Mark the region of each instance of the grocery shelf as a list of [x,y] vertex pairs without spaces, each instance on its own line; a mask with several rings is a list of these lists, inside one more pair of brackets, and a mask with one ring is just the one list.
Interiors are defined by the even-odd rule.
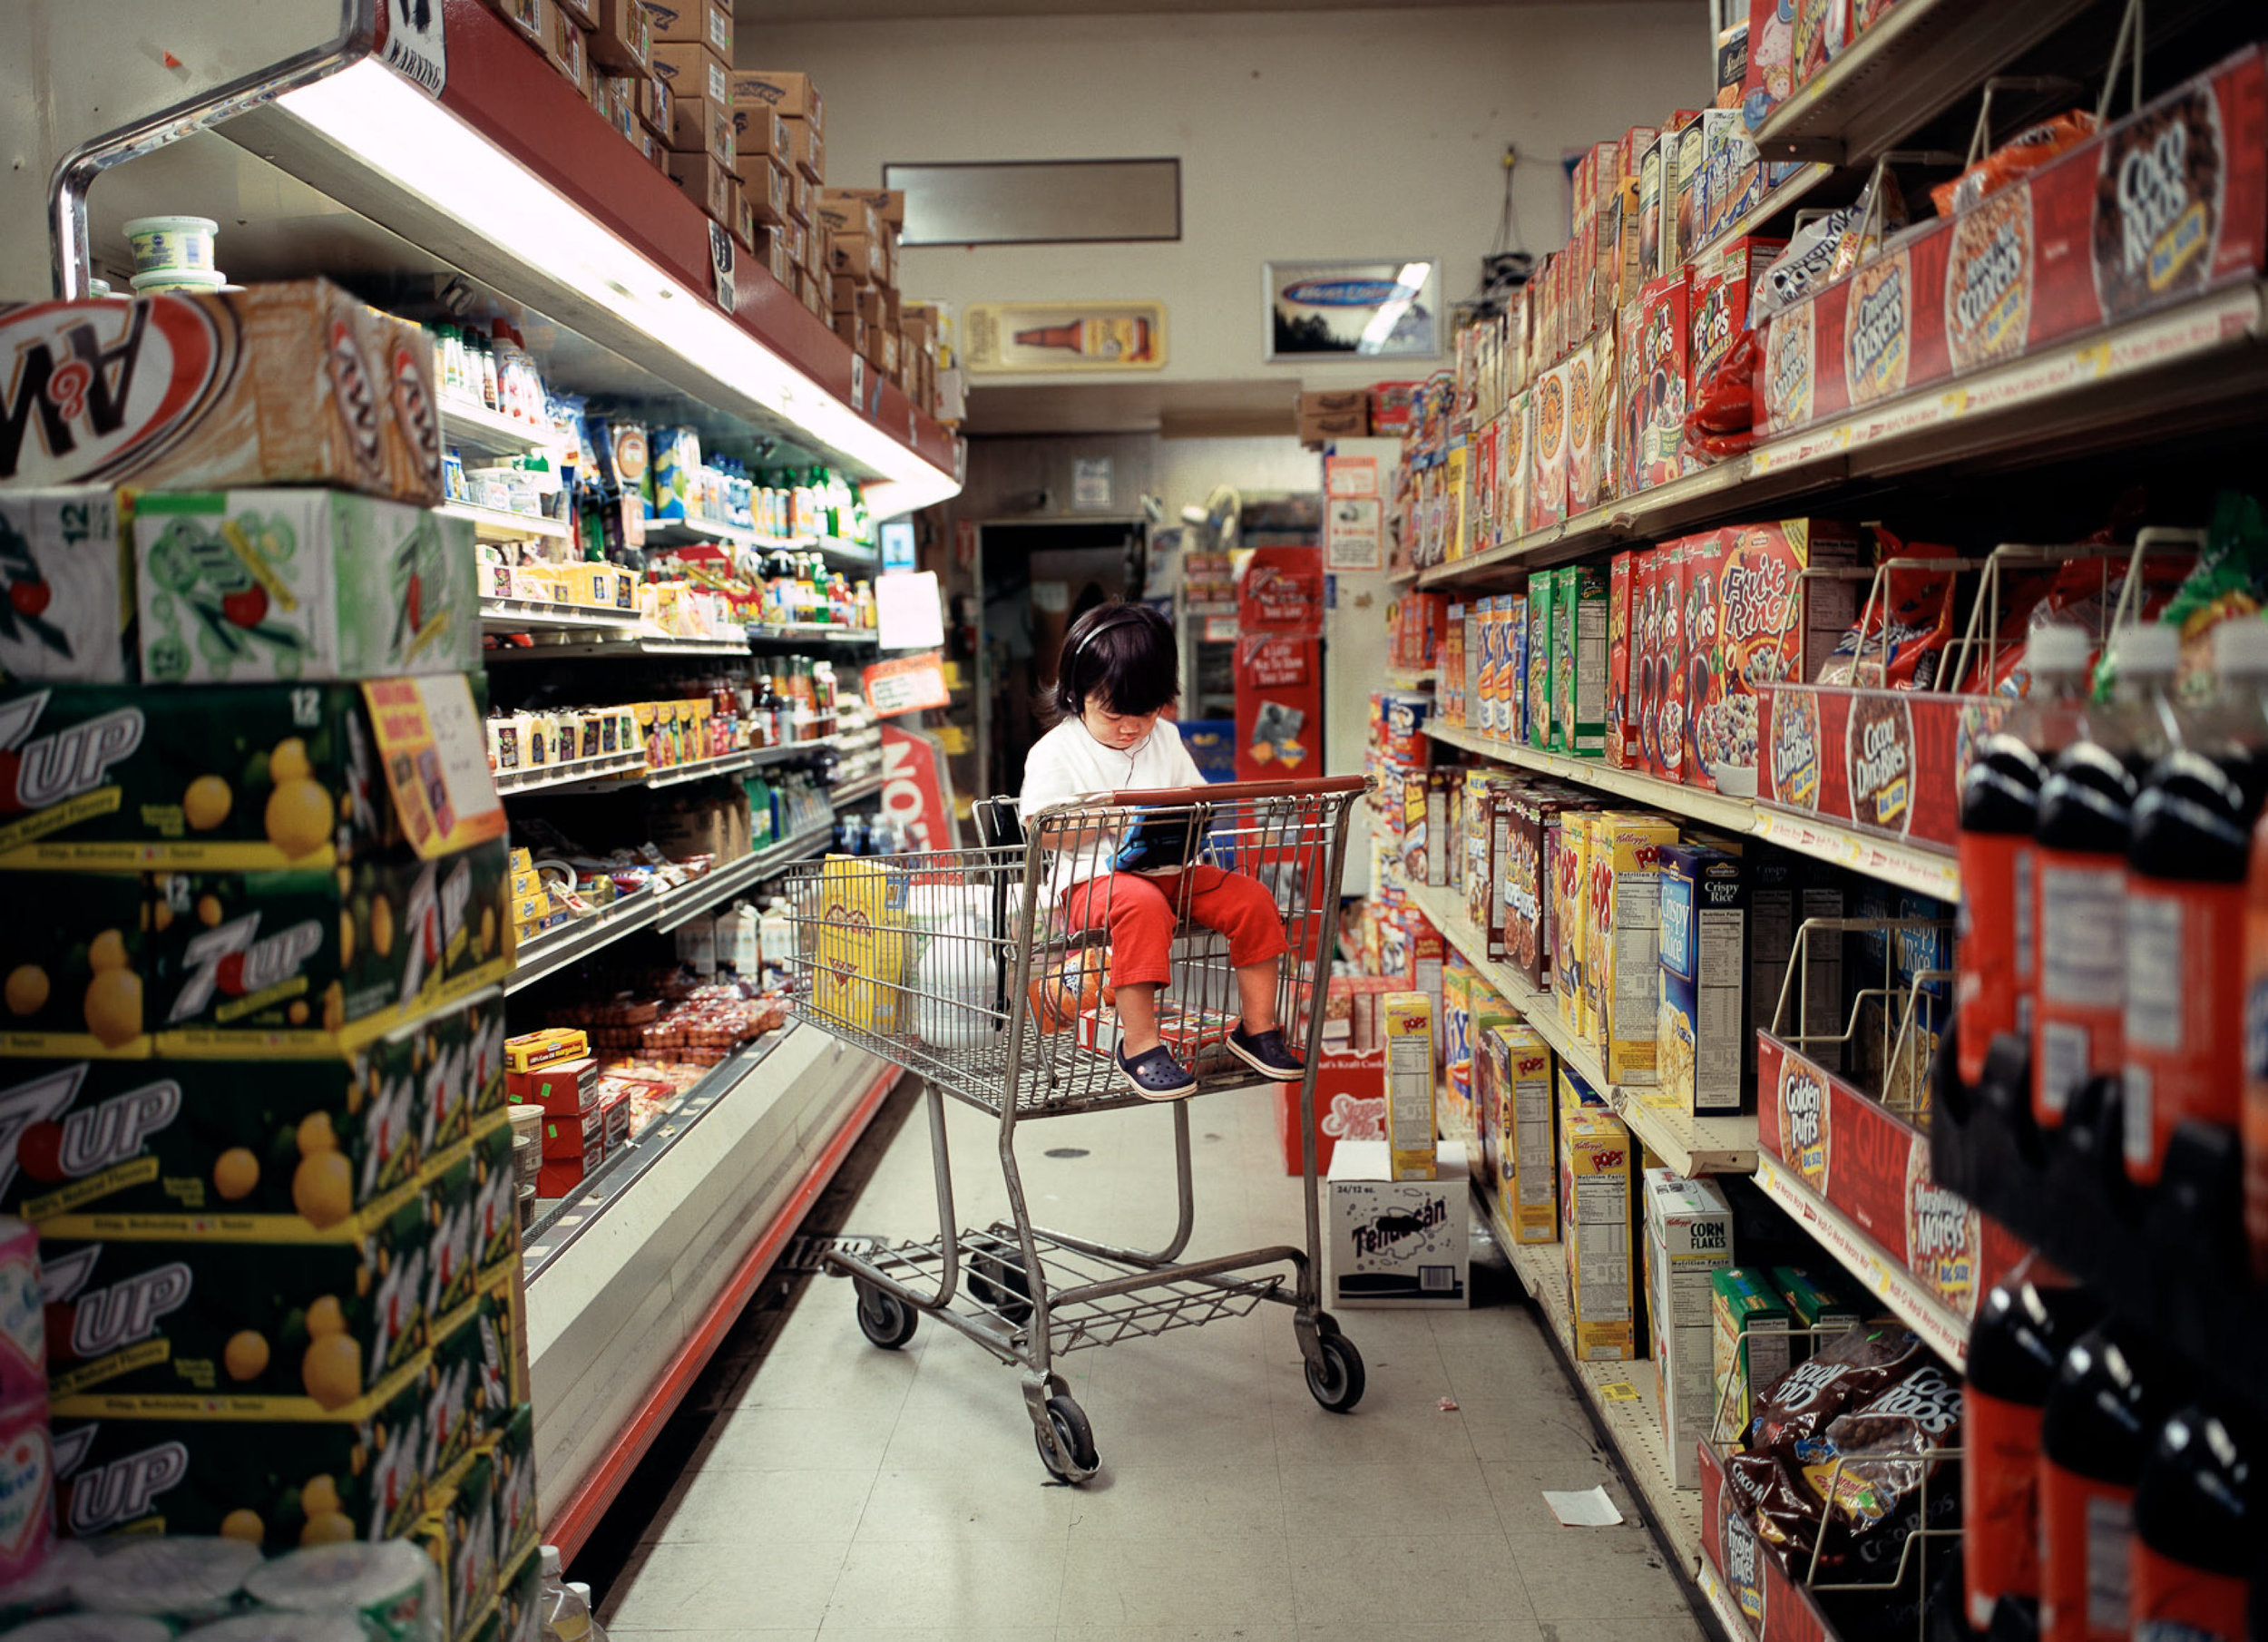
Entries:
[[737,773],[753,767],[757,761],[754,752],[744,750],[709,758],[690,760],[679,765],[653,769],[639,784],[651,787],[660,787]]
[[545,600],[482,595],[480,604],[484,632],[508,633],[541,629],[580,630],[628,637],[635,635],[640,621],[634,614]]
[[624,753],[601,754],[591,757],[493,772],[494,784],[501,795],[513,796],[587,780],[631,773],[644,768],[645,757],[641,750]]
[[848,646],[878,644],[878,633],[875,629],[848,627],[831,623],[761,623],[750,625],[747,630],[751,642],[774,643],[805,643],[818,642]]
[[749,652],[746,637],[689,638],[642,632],[632,628],[621,630],[619,637],[569,638],[559,641],[490,649],[484,656],[490,666],[499,661],[631,659],[651,657],[745,656]]
[[726,522],[703,519],[660,519],[649,517],[643,524],[646,543],[649,547],[669,547],[718,542],[751,548],[778,544],[777,539],[765,537],[752,528],[738,526]]
[[1423,729],[1431,739],[1488,758],[1530,769],[1644,803],[1665,813],[1684,816],[1732,833],[1755,836],[1796,853],[1830,862],[1868,876],[1943,899],[1957,899],[1960,890],[1958,861],[1950,852],[1884,839],[1820,818],[1784,812],[1752,799],[1728,796],[1606,765],[1602,760],[1571,757],[1430,722]]
[[1902,0],[1776,107],[1754,135],[1765,159],[1833,160],[1846,166],[1866,165],[1976,91],[1985,79],[2048,38],[2092,5],[2095,0],[2027,0],[2021,5],[1975,5],[1972,0]]
[[750,750],[751,767],[763,767],[810,756],[836,745],[837,738],[832,736],[795,742],[783,743]]
[[1434,688],[1438,672],[1435,669],[1408,670],[1389,668],[1385,670],[1384,679],[1389,688],[1406,690],[1423,690]]
[[1611,1084],[1594,1046],[1569,1031],[1559,1017],[1556,1001],[1534,990],[1516,970],[1487,956],[1486,943],[1447,891],[1411,884],[1408,897],[1496,991],[1514,1006],[1563,1061],[1604,1098],[1632,1131],[1669,1168],[1682,1175],[1752,1172],[1758,1168],[1757,1121],[1754,1115],[1700,1117],[1667,1100],[1653,1087]]
[[481,454],[498,455],[519,455],[533,448],[555,446],[558,442],[555,433],[535,429],[523,421],[490,409],[486,405],[444,393],[437,398],[444,440]]
[[1759,1158],[1755,1175],[1758,1187],[1790,1213],[1802,1228],[1958,1372],[1964,1372],[1969,1324],[1928,1289],[1917,1274],[1886,1253],[1875,1240],[1813,1192],[1793,1172],[1768,1153]]
[[434,510],[440,516],[467,521],[473,524],[476,539],[512,542],[533,539],[567,539],[572,533],[572,526],[566,522],[519,512],[484,507],[463,502],[446,503]]
[[823,555],[829,563],[855,567],[873,567],[878,563],[878,549],[873,545],[855,542],[836,538],[822,537],[814,539],[809,545]]
[[1758,446],[1755,451],[1602,505],[1473,555],[1425,568],[1417,577],[1422,588],[1499,585],[1537,568],[1617,544],[1654,540],[1690,528],[1749,514],[1765,505],[1856,480],[1891,476],[1963,462],[2071,456],[2092,449],[2166,440],[2240,411],[2256,417],[2268,385],[2268,310],[2262,285],[2248,281],[1952,381],[1935,384]]
[[[1702,1554],[1702,1503],[1699,1491],[1675,1486],[1663,1431],[1655,1374],[1646,1361],[1585,1362],[1575,1354],[1564,1245],[1519,1243],[1497,1200],[1475,1186],[1474,1203],[1483,1221],[1558,1341],[1575,1383],[1615,1445],[1625,1470],[1687,1578],[1695,1578],[1706,1563]],[[1474,1142],[1463,1136],[1469,1157],[1474,1155]]]
[[832,825],[816,827],[663,893],[648,892],[621,900],[587,918],[576,920],[523,943],[517,952],[514,968],[502,984],[508,996],[631,933],[650,927],[666,933],[784,866],[822,850],[832,838]]
[[885,784],[885,777],[878,770],[874,776],[855,780],[846,785],[829,789],[828,794],[830,800],[838,809],[845,805],[858,801],[879,793]]

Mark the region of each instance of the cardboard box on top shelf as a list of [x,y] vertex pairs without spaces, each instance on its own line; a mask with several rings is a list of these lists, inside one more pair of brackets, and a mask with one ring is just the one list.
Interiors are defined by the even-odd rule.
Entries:
[[788,180],[789,192],[788,210],[793,220],[807,226],[813,223],[813,204],[816,191],[808,178],[801,171],[790,168]]
[[735,188],[732,196],[734,216],[730,226],[734,238],[743,249],[752,254],[756,251],[758,229],[744,190]]
[[782,114],[808,120],[816,131],[824,132],[824,103],[819,90],[807,73],[786,71],[735,70],[732,74],[733,99],[767,103]]
[[737,151],[744,166],[742,176],[750,174],[745,168],[770,159],[785,166],[792,164],[792,142],[777,112],[767,104],[736,102],[730,105],[736,135]]
[[549,0],[546,33],[541,44],[544,54],[559,73],[580,88],[587,84],[590,74],[590,64],[583,27],[555,0]]
[[835,231],[881,239],[885,220],[861,195],[861,191],[822,187],[815,200],[815,222]]
[[732,199],[738,181],[725,163],[710,152],[686,153],[671,151],[668,157],[668,171],[671,180],[713,220],[725,224],[733,223],[737,215]]
[[732,8],[723,0],[644,0],[651,19],[653,37],[659,43],[702,44],[729,65],[734,51]]
[[[777,226],[757,221],[753,230],[753,248],[758,259],[782,285],[794,288],[797,269],[787,237],[788,230]],[[755,221],[751,204],[751,222]]]
[[741,168],[738,153],[733,112],[728,106],[699,96],[679,95],[672,103],[672,127],[667,143],[673,151],[684,153],[706,152],[719,161],[727,171],[739,176]]
[[787,170],[773,160],[758,164],[753,161],[748,163],[748,173],[743,187],[756,220],[762,224],[777,227],[789,224],[789,183]]
[[636,114],[640,123],[659,142],[666,138],[671,124],[672,80],[650,67],[635,76]]
[[878,285],[882,282],[884,263],[881,238],[836,232],[831,238],[827,267],[836,274],[865,284]]
[[903,229],[904,220],[904,192],[895,190],[846,188],[830,188],[825,191],[826,199],[840,204],[862,203],[870,209],[884,221],[894,228]]
[[552,0],[486,0],[487,6],[540,50],[545,49],[552,26]]
[[699,42],[674,42],[657,37],[651,50],[652,67],[658,78],[668,83],[672,94],[692,95],[728,104],[733,101],[728,62]]
[[834,331],[849,346],[854,353],[863,356],[866,353],[866,321],[856,312],[836,312],[832,315]]
[[593,65],[618,71],[640,73],[650,72],[652,35],[650,20],[641,0],[597,0],[590,47]]
[[578,25],[587,30],[596,28],[599,19],[597,0],[552,0],[554,9],[569,16]]
[[816,185],[824,178],[824,141],[817,128],[799,115],[781,115],[792,149],[792,162],[796,169]]

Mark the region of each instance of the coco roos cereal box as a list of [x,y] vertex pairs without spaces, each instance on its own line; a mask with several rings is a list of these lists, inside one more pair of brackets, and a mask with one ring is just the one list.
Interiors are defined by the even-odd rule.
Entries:
[[417,326],[371,309],[327,281],[314,279],[206,293],[30,303],[0,309],[0,357],[17,362],[0,415],[0,487],[114,483],[207,488],[264,484],[326,484],[432,507],[445,501],[432,344]]

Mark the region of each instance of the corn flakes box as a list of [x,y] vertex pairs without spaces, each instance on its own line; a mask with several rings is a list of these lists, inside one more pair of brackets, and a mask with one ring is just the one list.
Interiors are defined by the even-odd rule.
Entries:
[[[418,839],[394,802],[365,689],[354,684],[275,685],[149,690],[112,685],[0,685],[0,869],[140,869],[171,867],[240,870],[329,866]],[[448,677],[423,686],[471,726],[479,722],[476,699],[467,679]],[[474,802],[494,807],[494,787],[483,767],[474,773]],[[411,814],[421,835],[433,820],[422,804]]]
[[411,1020],[450,1007],[499,982],[511,965],[505,845],[498,839],[435,861],[396,853],[327,872],[165,873],[151,875],[151,913],[155,943],[149,1014],[162,1053],[197,1057],[317,1053],[357,1047]]
[[300,682],[467,671],[479,666],[481,642],[474,554],[470,523],[408,504],[331,490],[261,490],[145,494],[136,501],[133,523],[140,668],[143,684]]
[[882,1037],[896,1037],[905,1026],[904,980],[908,952],[907,918],[908,879],[905,875],[873,860],[830,855],[823,865],[820,883],[821,918],[813,977],[812,1010],[825,1018]]
[[375,1409],[389,1401],[404,1376],[420,1373],[428,1339],[427,1283],[434,1230],[426,1205],[412,1199],[388,1214],[342,1221],[318,1240],[269,1244],[208,1235],[185,1240],[42,1236],[43,1280],[50,1321],[50,1401],[55,1412],[131,1418],[308,1418]]
[[419,1519],[425,1505],[423,1383],[415,1371],[375,1410],[347,1409],[335,1417],[209,1420],[166,1418],[127,1419],[55,1412],[52,1423],[59,1532],[77,1539],[124,1532],[230,1536],[277,1551],[327,1539],[373,1540],[406,1536]]

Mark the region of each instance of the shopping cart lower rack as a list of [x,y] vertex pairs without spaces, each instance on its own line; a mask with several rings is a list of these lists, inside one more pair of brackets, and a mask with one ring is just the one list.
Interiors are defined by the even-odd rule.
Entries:
[[[1019,1365],[1040,1456],[1055,1477],[1082,1482],[1100,1467],[1091,1429],[1054,1364],[1064,1353],[1245,1315],[1266,1301],[1289,1306],[1310,1392],[1325,1410],[1351,1411],[1365,1389],[1363,1358],[1320,1305],[1321,1227],[1315,1170],[1314,1095],[1322,1026],[1321,991],[1334,945],[1349,816],[1368,781],[1355,777],[1122,793],[1051,806],[1020,829],[1010,800],[978,805],[982,848],[806,863],[787,874],[797,1014],[925,1079],[941,1234],[935,1240],[881,1250],[829,1252],[826,1265],[854,1280],[860,1328],[879,1347],[904,1345],[924,1314],[952,1326],[1007,1363]],[[1260,1082],[1225,1050],[1240,996],[1224,938],[1191,923],[1189,896],[1214,869],[1244,873],[1270,889],[1290,942],[1274,979],[1277,1020],[1305,1041],[1300,1095],[1305,1242],[1185,1261],[1195,1219],[1188,1100],[1171,1101],[1178,1207],[1173,1238],[1155,1251],[1122,1247],[1032,1225],[1012,1144],[1019,1121],[1147,1104],[1119,1071],[1104,934],[1069,927],[1061,904],[1067,887],[1098,869],[1139,863],[1148,887],[1111,875],[1090,891],[1087,922],[1105,924],[1117,894],[1165,894],[1175,914],[1173,977],[1157,995],[1160,1029],[1205,1095]],[[957,1227],[943,1101],[948,1096],[997,1116],[1010,1217],[978,1230]]]

